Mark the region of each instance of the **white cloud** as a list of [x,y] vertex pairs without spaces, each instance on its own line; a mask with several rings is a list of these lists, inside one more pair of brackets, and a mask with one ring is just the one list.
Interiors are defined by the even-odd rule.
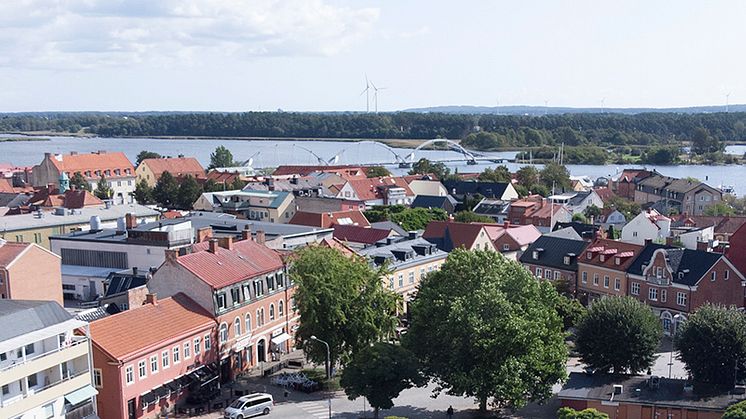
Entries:
[[329,4],[324,0],[61,0],[52,1],[25,0],[11,0],[0,3],[0,66],[36,68],[73,69],[106,65],[119,66],[142,62],[168,66],[210,62],[211,58],[235,57],[240,60],[263,56],[296,56],[333,55],[345,50],[369,33],[379,16],[379,9],[343,7]]

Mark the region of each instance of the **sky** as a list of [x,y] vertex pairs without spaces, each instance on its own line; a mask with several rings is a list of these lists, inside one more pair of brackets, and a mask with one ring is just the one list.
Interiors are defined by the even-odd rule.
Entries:
[[[387,111],[442,105],[521,105],[595,107],[669,107],[725,104],[746,103],[745,1],[594,1],[518,0],[514,1],[364,0],[3,0],[0,4],[0,112],[35,111],[329,111],[366,111],[365,76],[378,88],[378,110]],[[369,109],[376,107],[371,94]]]

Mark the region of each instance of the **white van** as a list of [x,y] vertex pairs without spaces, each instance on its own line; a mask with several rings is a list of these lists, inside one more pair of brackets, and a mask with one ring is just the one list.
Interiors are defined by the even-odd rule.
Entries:
[[240,397],[224,410],[224,419],[242,419],[259,415],[266,415],[270,413],[274,404],[272,395],[265,393],[255,393]]

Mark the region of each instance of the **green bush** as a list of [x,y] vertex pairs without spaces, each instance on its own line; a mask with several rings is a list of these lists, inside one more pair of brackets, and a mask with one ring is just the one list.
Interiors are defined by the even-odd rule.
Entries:
[[732,405],[728,407],[722,417],[722,419],[746,419],[746,401],[742,401]]
[[585,409],[581,411],[577,411],[571,408],[567,407],[563,407],[558,410],[557,414],[559,419],[609,419],[608,415],[597,410],[591,408]]

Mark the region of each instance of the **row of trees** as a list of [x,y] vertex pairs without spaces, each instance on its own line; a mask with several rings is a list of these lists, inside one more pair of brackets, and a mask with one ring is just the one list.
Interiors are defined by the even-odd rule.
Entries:
[[375,206],[370,209],[365,211],[366,218],[371,222],[390,221],[397,223],[404,229],[408,231],[421,230],[425,229],[431,221],[443,221],[448,219],[448,215],[445,210],[438,208],[410,208],[403,205],[392,205],[388,206]]
[[161,174],[161,176],[154,187],[150,187],[144,179],[137,183],[134,195],[135,200],[142,205],[157,204],[164,208],[174,208],[187,210],[192,208],[192,204],[196,201],[203,192],[213,192],[227,190],[241,189],[245,186],[245,182],[237,178],[231,183],[227,184],[218,183],[211,179],[199,183],[193,176],[189,175],[177,178],[167,171]]
[[7,114],[0,116],[0,131],[34,131],[85,132],[105,136],[175,136],[264,137],[348,138],[404,138],[421,139],[442,138],[465,139],[465,145],[480,149],[490,149],[509,146],[538,146],[564,143],[569,146],[577,145],[674,144],[681,140],[696,140],[699,130],[704,129],[712,139],[719,141],[730,140],[746,140],[746,114],[741,112],[688,114],[671,113],[623,114],[599,114],[583,113],[539,116],[450,114],[440,113],[410,113],[404,112],[376,114],[249,112],[245,113],[189,113],[185,114],[123,113],[117,114],[83,113]]

